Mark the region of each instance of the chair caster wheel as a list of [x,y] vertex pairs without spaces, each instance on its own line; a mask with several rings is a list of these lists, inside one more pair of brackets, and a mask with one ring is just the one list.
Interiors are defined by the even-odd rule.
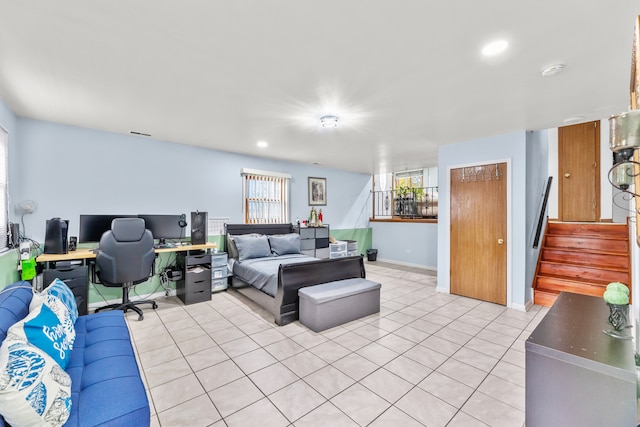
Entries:
[[138,321],[142,321],[144,318],[144,316],[143,315],[139,315],[138,320]]
[[153,309],[157,309],[158,307],[157,303],[154,302],[152,306]]

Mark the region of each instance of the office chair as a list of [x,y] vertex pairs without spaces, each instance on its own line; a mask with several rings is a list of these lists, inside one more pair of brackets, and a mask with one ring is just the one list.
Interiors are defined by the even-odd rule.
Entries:
[[129,289],[136,284],[147,281],[154,271],[155,255],[153,237],[151,231],[145,229],[145,221],[140,218],[115,218],[111,224],[111,230],[104,233],[100,240],[94,271],[97,275],[98,282],[108,287],[122,287],[122,303],[109,305],[97,308],[96,312],[107,309],[120,310],[126,311],[132,308],[139,316],[139,320],[143,320],[142,310],[137,306],[143,304],[151,304],[153,309],[157,309],[157,302],[150,300],[144,300],[130,301],[129,296]]

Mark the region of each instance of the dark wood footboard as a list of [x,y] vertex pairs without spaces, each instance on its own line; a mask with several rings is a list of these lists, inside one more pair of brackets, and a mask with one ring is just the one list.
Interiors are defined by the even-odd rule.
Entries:
[[325,259],[295,264],[285,264],[280,266],[278,276],[278,288],[275,300],[274,316],[276,324],[284,325],[298,319],[298,290],[303,287],[345,279],[354,278],[365,278],[364,262],[362,256],[331,259]]
[[[292,264],[284,264],[279,267],[278,278],[278,290],[274,298],[235,277],[229,279],[231,285],[241,293],[273,314],[275,323],[279,325],[284,325],[298,319],[298,292],[300,288],[338,280],[354,278],[365,278],[364,262],[362,256],[328,259]],[[225,250],[229,251],[230,245],[228,236],[252,233],[267,234],[285,234],[293,232],[293,224],[226,224]]]

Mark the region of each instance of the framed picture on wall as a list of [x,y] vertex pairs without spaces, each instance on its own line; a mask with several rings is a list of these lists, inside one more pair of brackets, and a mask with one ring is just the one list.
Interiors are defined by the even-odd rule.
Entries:
[[323,206],[327,204],[327,197],[326,178],[310,177],[308,179],[308,201],[310,206]]

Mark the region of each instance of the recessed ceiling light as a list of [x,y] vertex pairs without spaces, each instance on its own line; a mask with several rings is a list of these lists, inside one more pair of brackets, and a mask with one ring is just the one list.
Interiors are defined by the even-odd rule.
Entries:
[[563,71],[566,65],[559,63],[555,64],[544,67],[541,71],[541,75],[544,77],[548,77],[553,76]]
[[333,128],[337,126],[339,118],[336,116],[328,115],[320,118],[321,126],[327,128]]
[[505,51],[508,46],[508,41],[502,39],[496,40],[484,46],[481,53],[485,56],[494,56],[499,54]]
[[265,141],[258,141],[257,144],[258,147],[262,148],[266,148],[268,145],[269,144]]
[[575,124],[583,121],[586,118],[583,116],[573,116],[575,117],[570,117],[563,120],[563,123],[566,124]]

